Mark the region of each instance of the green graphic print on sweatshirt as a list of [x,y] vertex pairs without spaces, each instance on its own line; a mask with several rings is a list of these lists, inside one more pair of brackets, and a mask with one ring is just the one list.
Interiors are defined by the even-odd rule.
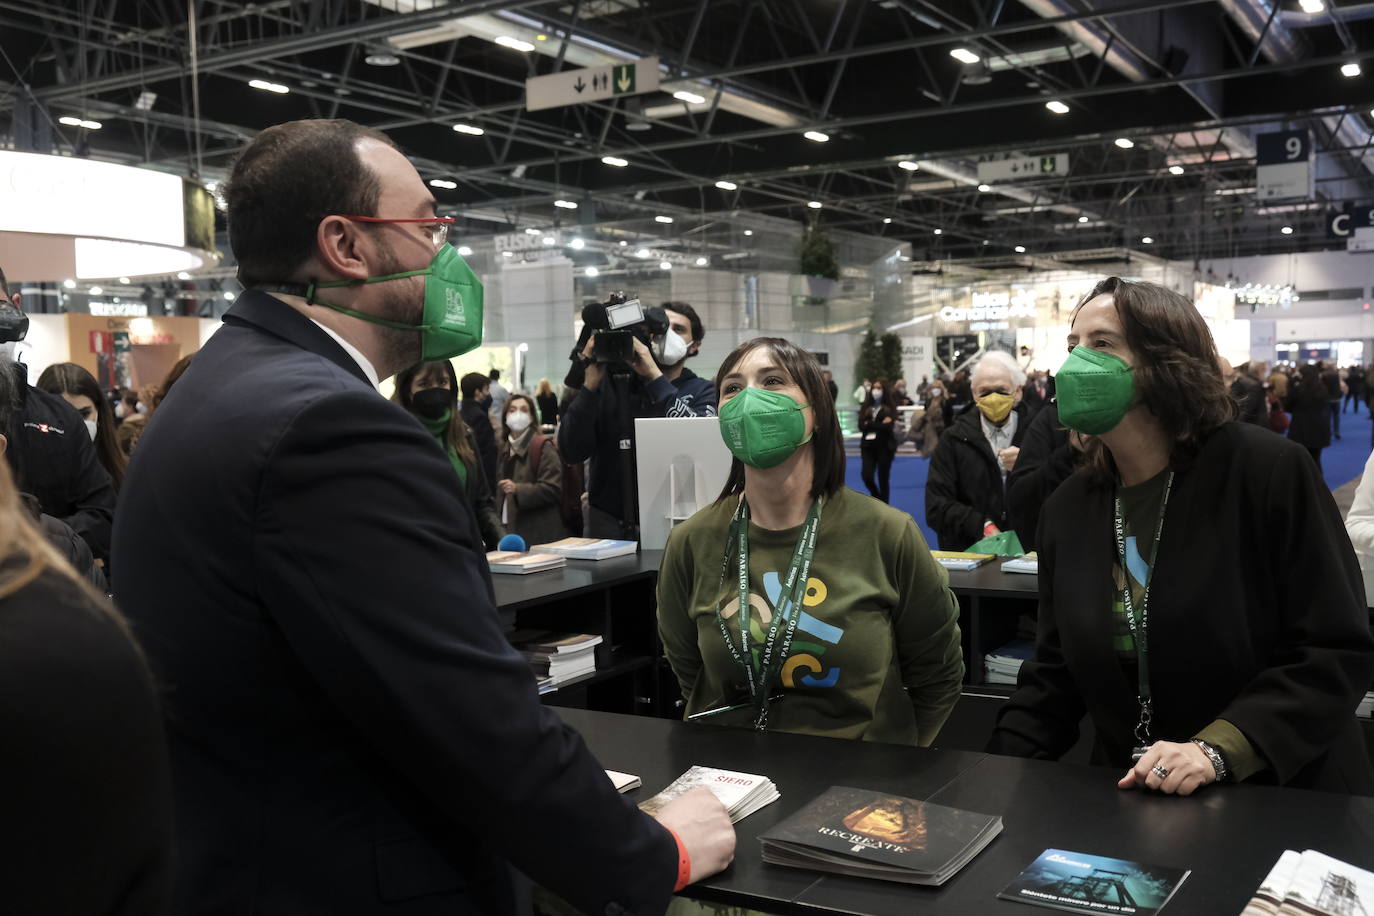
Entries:
[[[770,709],[770,730],[925,746],[934,739],[958,697],[964,672],[956,601],[913,520],[907,514],[844,487],[823,504],[815,553],[797,629],[787,657],[769,690],[776,699]],[[686,715],[749,702],[748,677],[724,643],[715,614],[720,607],[733,640],[739,640],[737,554],[722,568],[730,522],[739,502],[733,498],[706,508],[673,530],[666,546],[658,582],[658,627],[665,651],[687,702]],[[771,532],[750,523],[750,645],[761,648],[802,528]],[[753,713],[748,707],[696,720],[707,724],[752,727]]]

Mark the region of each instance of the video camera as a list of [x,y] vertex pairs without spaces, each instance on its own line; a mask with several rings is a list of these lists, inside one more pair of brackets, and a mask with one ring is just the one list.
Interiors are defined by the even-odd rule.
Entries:
[[614,370],[620,368],[628,372],[628,364],[634,360],[634,340],[638,339],[647,346],[651,346],[653,337],[667,334],[670,326],[665,310],[657,306],[644,307],[638,298],[629,299],[623,292],[616,292],[603,303],[589,303],[582,309],[583,329],[570,357],[575,366],[570,375],[579,374],[585,363],[583,354],[589,339],[593,344],[591,360]]

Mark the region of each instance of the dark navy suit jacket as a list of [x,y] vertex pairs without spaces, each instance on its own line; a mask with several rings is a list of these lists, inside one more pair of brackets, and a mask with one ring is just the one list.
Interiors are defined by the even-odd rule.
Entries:
[[670,834],[618,795],[578,735],[540,704],[529,668],[503,637],[482,548],[449,462],[417,420],[381,396],[338,344],[302,315],[265,293],[245,292],[159,408],[130,465],[115,526],[115,591],[160,680],[168,713],[178,825],[177,914],[406,914],[516,913],[520,892],[511,865],[589,913],[657,913],[666,907],[676,875],[676,846]]

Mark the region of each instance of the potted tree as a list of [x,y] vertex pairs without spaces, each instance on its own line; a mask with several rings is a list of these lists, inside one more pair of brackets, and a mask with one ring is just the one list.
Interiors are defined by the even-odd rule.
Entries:
[[816,217],[803,230],[799,252],[799,271],[806,279],[809,299],[823,301],[831,298],[840,275],[839,267],[832,242]]

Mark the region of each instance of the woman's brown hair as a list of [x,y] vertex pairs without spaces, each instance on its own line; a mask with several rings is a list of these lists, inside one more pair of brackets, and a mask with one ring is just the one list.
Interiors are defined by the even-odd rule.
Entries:
[[[801,389],[813,412],[814,424],[810,446],[813,450],[814,461],[811,494],[813,498],[830,497],[844,485],[845,459],[842,434],[834,403],[819,365],[813,356],[784,338],[759,337],[742,343],[724,359],[715,378],[718,400],[724,379],[747,354],[759,348],[767,348],[780,366]],[[730,474],[717,502],[744,491],[745,465],[736,457],[732,462]]]
[[[1188,461],[1214,431],[1237,416],[1237,408],[1220,373],[1217,351],[1210,330],[1190,299],[1157,284],[1110,277],[1099,282],[1074,308],[1071,324],[1085,304],[1102,295],[1111,295],[1135,364],[1132,368],[1137,403],[1145,406],[1162,425],[1172,442],[1170,463]],[[1117,470],[1106,447],[1095,437],[1089,439],[1085,451],[1090,471],[1099,482],[1115,482]]]
[[445,442],[470,470],[477,465],[476,454],[469,441],[469,432],[458,408],[459,387],[456,372],[448,359],[424,362],[403,371],[396,376],[392,400],[413,413],[411,390],[414,380],[437,374],[443,374],[448,379],[448,389],[451,395],[450,417],[444,435]]
[[39,376],[36,387],[48,393],[60,396],[65,395],[84,396],[91,400],[96,413],[97,430],[94,442],[99,461],[109,474],[116,492],[120,489],[128,459],[116,438],[116,424],[112,409],[104,393],[95,379],[85,368],[73,363],[68,362],[49,365]]

